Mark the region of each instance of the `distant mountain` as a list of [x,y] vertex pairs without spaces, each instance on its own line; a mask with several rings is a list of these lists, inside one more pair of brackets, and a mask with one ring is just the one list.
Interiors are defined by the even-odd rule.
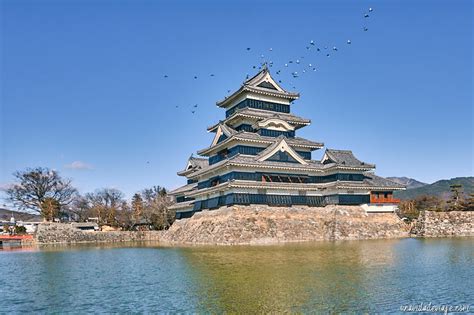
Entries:
[[12,214],[17,221],[42,221],[42,219],[40,215],[38,215],[22,212],[15,211],[3,208],[0,208],[0,221],[9,221],[11,218]]
[[425,183],[424,183],[411,178],[405,177],[387,177],[387,179],[391,180],[397,183],[404,185],[409,189],[422,187],[429,184]]
[[463,185],[462,186],[464,193],[468,195],[474,193],[474,177],[459,177],[446,180],[441,180],[436,182],[432,184],[425,185],[417,188],[408,189],[404,191],[396,191],[394,194],[396,198],[405,199],[413,199],[419,196],[424,195],[430,195],[440,197],[444,199],[448,199],[451,194],[450,189],[450,185],[457,184]]

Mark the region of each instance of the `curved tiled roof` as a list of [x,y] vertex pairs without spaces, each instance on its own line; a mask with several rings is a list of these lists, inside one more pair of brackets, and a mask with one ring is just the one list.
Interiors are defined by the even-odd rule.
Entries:
[[178,172],[177,174],[181,176],[186,176],[200,169],[206,168],[209,164],[209,163],[207,158],[199,158],[191,156],[188,160],[187,167],[187,168],[183,170]]
[[197,187],[197,183],[191,183],[193,184],[188,184],[175,189],[167,193],[170,195],[176,195],[178,194],[187,192],[192,190]]
[[381,189],[398,190],[403,190],[405,187],[380,177],[370,174],[365,173],[364,175],[368,177],[362,181],[336,181],[324,183],[301,183],[279,182],[267,182],[243,180],[232,180],[218,184],[218,185],[193,191],[189,193],[189,196],[196,196],[234,187],[241,188],[253,188],[255,189],[264,188],[290,190],[311,190],[322,191],[329,188],[344,189],[350,189],[373,190]]
[[277,170],[293,170],[317,172],[321,172],[323,173],[332,169],[349,170],[361,171],[362,172],[371,170],[373,167],[369,165],[364,165],[354,166],[338,164],[334,163],[324,164],[317,160],[304,160],[308,163],[306,165],[298,163],[273,161],[266,160],[264,161],[258,161],[259,155],[253,156],[238,154],[229,158],[213,164],[206,168],[198,171],[189,175],[190,178],[204,174],[210,171],[216,170],[222,167],[231,166],[238,166],[258,168],[258,169],[265,168],[269,168]]
[[[234,134],[218,144],[198,151],[198,155],[205,155],[209,154],[213,150],[217,150],[220,148],[225,148],[227,144],[233,141],[251,142],[258,143],[269,144],[273,144],[278,139],[274,137],[264,136],[253,132],[239,131],[238,133]],[[319,149],[325,145],[322,143],[312,141],[302,138],[297,137],[291,138],[287,137],[286,140],[288,145],[302,148],[315,149]]]
[[344,150],[326,149],[325,154],[325,160],[324,158],[322,162],[324,163],[328,162],[332,162],[341,165],[354,166],[358,166],[375,167],[375,165],[363,162],[357,159],[352,152],[353,151],[348,150]]
[[[229,96],[222,100],[217,102],[216,104],[221,107],[226,107],[227,104],[238,97],[241,93],[246,91],[253,92],[259,94],[278,97],[291,100],[290,101],[299,98],[299,93],[288,92],[278,85],[275,80],[271,76],[268,67],[264,66],[263,69],[251,78],[246,80],[240,88]],[[274,88],[270,88],[265,86],[266,85],[261,85],[262,81],[266,78],[272,81]]]
[[311,119],[307,119],[288,113],[284,113],[265,110],[247,107],[240,109],[236,110],[233,114],[224,120],[214,125],[207,128],[208,131],[212,131],[216,129],[220,124],[229,124],[233,120],[239,117],[249,118],[257,120],[262,120],[272,118],[277,118],[285,121],[293,125],[300,127],[308,125],[311,123]]

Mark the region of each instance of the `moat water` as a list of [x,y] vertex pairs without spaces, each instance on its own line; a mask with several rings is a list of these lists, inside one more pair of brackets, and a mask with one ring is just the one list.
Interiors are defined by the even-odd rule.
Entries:
[[48,313],[151,313],[160,312],[263,313],[274,312],[325,313],[400,312],[400,307],[412,304],[453,305],[470,304],[474,313],[474,238],[460,238],[456,239],[415,239],[327,242],[275,246],[201,247],[162,247],[153,243],[115,246],[74,246],[46,247],[16,250],[0,250],[0,313],[19,312]]

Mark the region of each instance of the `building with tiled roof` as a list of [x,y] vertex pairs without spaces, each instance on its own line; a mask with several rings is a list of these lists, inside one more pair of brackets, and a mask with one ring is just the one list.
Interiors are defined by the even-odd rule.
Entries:
[[199,211],[216,209],[223,206],[257,204],[289,207],[293,205],[323,206],[331,204],[352,205],[362,205],[366,211],[394,211],[399,201],[393,198],[393,191],[406,189],[401,185],[373,174],[376,165],[361,161],[355,157],[353,151],[326,149],[321,160],[312,160],[312,152],[324,147],[323,143],[302,138],[296,136],[296,130],[309,125],[312,121],[292,114],[290,108],[293,101],[299,98],[299,94],[286,91],[272,78],[266,65],[259,73],[244,82],[240,88],[222,101],[217,102],[218,106],[226,110],[226,118],[207,129],[216,134],[209,147],[198,151],[199,158],[191,156],[184,169],[177,174],[187,178],[187,184],[170,192],[176,198],[176,203],[170,208],[176,211],[176,218],[187,218]]

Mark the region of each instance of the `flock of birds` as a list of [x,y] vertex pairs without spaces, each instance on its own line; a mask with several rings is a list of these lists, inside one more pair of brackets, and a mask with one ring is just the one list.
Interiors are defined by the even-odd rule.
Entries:
[[[276,75],[281,77],[284,73],[289,74],[289,78],[296,79],[308,72],[316,72],[318,69],[317,65],[311,62],[305,62],[305,56],[301,56],[297,58],[288,60],[287,62],[278,65],[272,61],[267,59],[265,55],[261,54],[260,56],[261,60],[258,65],[253,65],[252,68],[256,70],[260,70],[265,66],[272,68],[278,68],[275,72]],[[307,52],[312,50],[329,58],[332,54],[336,54],[340,49],[335,45],[331,47],[318,45],[314,40],[310,40],[304,48]],[[362,14],[365,21],[371,16],[374,11],[373,8],[369,8]],[[194,105],[185,107],[190,111],[191,115],[197,112],[199,105],[195,103]],[[369,30],[365,22],[361,29],[364,33]],[[345,42],[346,45],[352,45],[352,40],[348,38]],[[217,77],[213,72],[205,76],[212,78]],[[195,75],[191,78],[198,81],[202,76]],[[254,50],[250,47],[246,47],[246,52],[251,52]],[[167,79],[171,76],[164,73],[163,78]],[[296,89],[295,85],[291,82],[287,82],[293,87],[291,88]],[[268,49],[269,54],[273,53],[273,48]],[[283,84],[283,81],[279,77],[278,82]],[[246,80],[251,76],[247,73]],[[176,105],[175,108],[179,109],[180,105]],[[231,92],[230,88],[227,93]]]

